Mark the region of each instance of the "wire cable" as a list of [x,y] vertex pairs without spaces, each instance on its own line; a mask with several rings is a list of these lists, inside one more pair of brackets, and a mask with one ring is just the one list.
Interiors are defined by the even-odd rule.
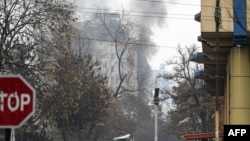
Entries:
[[202,6],[200,5],[192,4],[180,3],[167,1],[153,0],[137,0],[135,1],[145,2],[158,3],[162,4],[163,3],[167,3],[171,4],[182,5],[195,6]]
[[190,14],[178,14],[174,13],[160,12],[152,12],[142,11],[128,10],[119,10],[105,9],[99,8],[101,9],[97,8],[90,8],[82,7],[78,7],[79,9],[77,10],[85,9],[89,10],[102,11],[108,11],[112,12],[112,11],[121,13],[123,11],[127,13],[138,13],[143,14],[162,15],[168,15],[166,14],[170,15],[168,14],[172,15],[176,15],[189,16],[194,16]]
[[[133,14],[129,14],[128,16],[140,18],[154,18],[167,19],[171,19],[186,20],[194,20],[194,16],[193,14],[192,18],[190,17],[186,17],[170,16],[166,16],[150,15],[145,15]],[[80,13],[91,14],[110,14],[123,15],[119,13],[101,12],[94,12],[86,11],[88,12],[76,11]],[[201,20],[206,21],[214,21],[214,17],[212,16],[202,16],[205,17]],[[226,19],[222,19],[222,21],[227,22],[231,22],[233,21],[233,17],[223,17]],[[188,16],[192,16],[190,15],[185,15]],[[177,15],[176,13],[175,15]]]
[[[215,6],[209,5],[201,5],[195,4],[181,3],[168,1],[156,0],[137,0],[135,1],[142,2],[146,2],[157,3],[162,4],[166,3],[170,4],[179,5],[194,6],[205,7],[215,8],[217,6],[213,5]],[[221,6],[220,8],[231,9],[242,9],[240,8],[226,7]]]
[[[100,13],[108,14],[115,14],[113,13],[111,12],[117,12],[119,13],[114,13],[121,15],[122,12],[125,11],[126,14],[127,12],[129,16],[133,17],[150,18],[164,18],[186,20],[194,20],[194,15],[189,14],[177,13],[158,12],[154,12],[138,11],[132,10],[124,11],[126,10],[120,10],[104,9],[94,8],[78,7],[78,11],[77,11],[75,11],[80,13],[95,14],[102,14]],[[203,18],[203,20],[212,21],[214,20],[214,16],[212,15],[210,16],[202,16]],[[225,17],[224,15],[223,20],[223,21],[227,22],[231,22],[233,21],[233,17]],[[79,11],[80,10],[89,10],[87,11]],[[150,14],[148,15],[140,15],[142,14]],[[168,16],[165,16],[163,15],[167,15]],[[91,10],[93,11],[88,11]],[[240,17],[239,18],[240,20]]]
[[[176,47],[172,46],[174,47],[170,46],[162,46],[150,44],[138,43],[134,43],[132,42],[127,44],[138,45],[145,46],[155,48],[164,48],[177,49],[178,48],[178,44]],[[115,42],[110,40],[101,39],[87,38],[79,36],[73,36],[72,38],[80,39],[87,40],[95,41],[102,42],[111,42],[109,43]],[[121,44],[126,44],[123,42],[118,42]]]

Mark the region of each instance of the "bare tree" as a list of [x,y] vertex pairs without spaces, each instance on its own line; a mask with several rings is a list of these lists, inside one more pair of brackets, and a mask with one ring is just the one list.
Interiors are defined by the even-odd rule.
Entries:
[[197,90],[197,86],[203,83],[202,81],[194,78],[194,73],[202,68],[196,63],[190,61],[191,55],[197,52],[198,48],[194,46],[183,48],[179,46],[177,50],[179,54],[179,58],[175,60],[171,60],[166,63],[173,66],[173,73],[164,75],[163,77],[173,82],[174,83],[170,92],[169,90],[168,93],[169,97],[172,98],[174,106],[169,112],[168,123],[169,127],[174,133],[180,137],[187,133],[208,132],[212,132],[214,127],[212,123],[214,119],[214,104],[213,97],[206,92]]
[[[20,140],[28,140],[28,136],[32,140],[47,140],[47,138],[43,128],[41,131],[39,127],[45,127],[44,115],[48,114],[44,102],[44,92],[48,85],[45,79],[45,77],[49,64],[54,61],[51,56],[51,52],[59,48],[53,40],[53,36],[64,29],[73,21],[73,6],[68,3],[60,1],[48,0],[2,0],[0,3],[0,74],[20,74],[35,88],[37,99],[36,112],[32,118],[30,118],[26,124],[16,131],[17,138]],[[28,132],[22,132],[24,131],[30,131]]]
[[[107,41],[105,42],[110,42],[110,44],[108,48],[113,48],[115,49],[111,51],[114,51],[117,61],[115,68],[118,73],[118,82],[113,96],[116,97],[127,92],[135,92],[137,88],[136,87],[135,79],[136,57],[135,47],[134,43],[136,43],[136,32],[135,27],[133,23],[125,13],[110,13],[104,12],[102,13],[97,13],[95,17],[95,20],[100,23],[100,31],[98,36],[100,40]],[[127,85],[131,83],[134,85]]]

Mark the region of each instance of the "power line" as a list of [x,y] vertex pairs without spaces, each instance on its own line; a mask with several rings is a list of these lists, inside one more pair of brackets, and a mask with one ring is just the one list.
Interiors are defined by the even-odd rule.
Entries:
[[180,3],[167,1],[153,0],[135,0],[138,1],[145,2],[158,3],[166,3],[173,4],[182,5],[195,6],[202,6],[200,5],[192,4]]
[[[141,15],[131,14],[128,16],[134,17],[149,18],[154,18],[169,19],[177,19],[190,20],[194,20],[194,18],[182,17],[176,17],[162,16],[148,15]],[[104,12],[79,12],[79,13],[94,14],[114,14],[114,13]],[[116,15],[122,15],[120,14],[119,14],[115,13]],[[211,20],[213,20],[212,17]]]
[[[131,42],[132,43],[127,43],[129,44],[138,45],[150,47],[155,48],[166,48],[177,49],[178,47],[179,46],[174,47],[173,45],[173,47],[169,46],[162,46],[150,44],[139,43]],[[103,39],[99,39],[89,38],[78,36],[73,36],[72,38],[80,39],[87,40],[95,41],[100,42],[108,42],[112,43],[116,41],[107,40]],[[120,44],[126,44],[123,42],[117,42]]]
[[[184,3],[172,2],[168,1],[152,0],[137,0],[135,1],[144,2],[159,3],[167,3],[177,5],[182,5],[191,6],[206,7],[215,8],[215,6],[209,5],[202,5],[194,4]],[[159,12],[154,13],[156,12],[152,12],[136,11],[129,11],[132,12],[147,13],[162,14],[169,14],[165,12],[161,13],[160,12],[158,13]],[[101,9],[97,8],[86,8],[78,6],[79,8],[88,9],[103,10],[109,10],[111,9],[106,9],[108,8],[104,9],[100,8]],[[240,8],[226,7],[222,7],[220,8],[231,9],[242,9]],[[111,10],[114,11],[122,11],[120,10]],[[246,9],[246,10],[250,10],[250,9]]]
[[[132,17],[147,18],[153,18],[168,19],[172,19],[187,20],[194,20],[194,14],[192,18],[188,17],[169,16],[165,16],[149,15],[143,15],[129,14],[131,15],[127,15]],[[92,12],[88,11],[86,12],[80,11],[76,11],[80,13],[93,14],[110,14],[123,15],[119,13],[103,12]],[[202,17],[206,17],[202,19],[204,20],[207,21],[214,21],[214,20],[213,16],[204,16]],[[231,17],[225,17],[223,18],[228,18],[228,21],[227,19],[223,19],[222,21],[227,22],[232,22],[233,20],[233,18]],[[185,14],[174,14],[177,15],[183,15]],[[185,15],[187,16],[192,16],[190,15]],[[155,13],[150,13],[153,14]],[[147,13],[149,13],[148,11]]]
[[83,9],[93,10],[100,11],[110,11],[121,12],[123,11],[129,13],[138,13],[145,14],[160,15],[168,15],[166,14],[170,15],[168,14],[173,15],[178,15],[189,16],[193,16],[195,15],[187,14],[178,14],[174,13],[160,12],[152,12],[142,11],[128,10],[121,10],[107,9],[108,8],[104,9],[100,8],[101,9],[97,8],[93,8],[79,7],[80,9],[78,10]]
[[[194,18],[180,17],[176,17],[158,16],[155,15],[165,15],[186,16],[193,16],[195,15],[185,14],[170,13],[164,12],[149,12],[143,11],[127,10],[129,11],[124,11],[130,13],[150,14],[151,15],[131,15],[133,14],[129,15],[134,17],[151,18],[165,18],[174,19],[191,20],[191,19],[193,20]],[[215,6],[203,5],[192,4],[184,3],[172,2],[168,1],[152,0],[138,0],[136,1],[143,2],[161,3],[166,3],[178,5],[196,6],[203,7],[208,7],[215,8]],[[80,7],[78,8],[84,9],[100,11],[108,11],[122,12],[122,10],[115,10],[107,9],[89,8]],[[206,20],[210,21],[214,19],[215,18],[211,15],[212,16],[202,16],[208,19],[204,19],[202,20]],[[233,19],[233,17],[224,17],[222,18],[227,18],[230,20],[221,20],[227,22],[231,22],[233,21],[229,19]],[[99,12],[86,12],[78,11],[76,12],[83,13],[101,13]],[[235,8],[229,7],[220,7],[223,8],[229,9],[233,9]],[[105,12],[107,13],[109,12]],[[212,19],[209,19],[210,18]]]
[[[158,18],[173,19],[190,20],[194,20],[194,15],[189,14],[177,13],[158,12],[150,12],[144,11],[126,10],[119,10],[105,9],[93,8],[79,7],[79,10],[95,10],[93,11],[75,11],[80,13],[95,14],[114,14],[114,13],[111,13],[112,11],[117,12],[119,13],[115,13],[115,14],[122,15],[120,13],[124,12],[130,14],[129,16],[135,17],[148,18]],[[214,16],[212,15],[210,16],[201,16],[204,17],[203,20],[212,21],[214,20]],[[222,21],[227,22],[231,22],[233,21],[233,17],[226,17],[224,16]],[[167,16],[157,16],[159,15],[169,15]],[[150,14],[148,15],[140,15],[142,14]],[[192,18],[189,18],[189,16],[191,17],[192,15]],[[180,16],[184,16],[185,17],[180,17]],[[138,14],[133,14],[136,13]]]
[[[181,3],[168,1],[156,0],[135,0],[138,1],[143,2],[158,3],[160,4],[165,3],[173,4],[178,5],[183,5],[192,6],[207,7],[214,8],[217,6],[205,5],[191,4],[185,3]],[[242,9],[240,8],[226,7],[221,6],[220,8],[231,9]],[[248,10],[247,8],[246,10]]]

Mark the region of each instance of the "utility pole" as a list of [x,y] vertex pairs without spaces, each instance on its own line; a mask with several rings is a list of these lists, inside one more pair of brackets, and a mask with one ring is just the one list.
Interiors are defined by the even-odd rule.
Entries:
[[220,47],[219,42],[219,30],[221,22],[221,15],[220,0],[216,0],[216,4],[214,16],[215,20],[216,36],[216,45],[215,49],[216,57],[216,81],[215,85],[216,89],[216,94],[215,111],[215,141],[219,141],[219,83],[220,79],[219,70],[219,51]]

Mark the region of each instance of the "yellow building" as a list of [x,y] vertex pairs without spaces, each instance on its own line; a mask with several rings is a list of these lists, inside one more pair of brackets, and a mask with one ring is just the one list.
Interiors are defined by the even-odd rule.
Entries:
[[[201,34],[198,39],[198,40],[202,42],[202,53],[198,53],[192,60],[193,61],[204,64],[204,71],[196,74],[198,78],[202,78],[206,82],[204,89],[209,93],[214,96],[216,95],[216,76],[219,76],[219,95],[224,97],[224,117],[223,121],[225,125],[232,125],[243,124],[250,125],[250,32],[250,0],[219,0],[220,14],[221,12],[220,19],[219,34],[216,33],[215,10],[217,0],[201,0],[201,12],[195,15],[195,20],[200,22]],[[216,60],[218,60],[218,69],[219,75],[216,70]],[[218,53],[218,57],[216,57],[216,51],[219,47]]]

